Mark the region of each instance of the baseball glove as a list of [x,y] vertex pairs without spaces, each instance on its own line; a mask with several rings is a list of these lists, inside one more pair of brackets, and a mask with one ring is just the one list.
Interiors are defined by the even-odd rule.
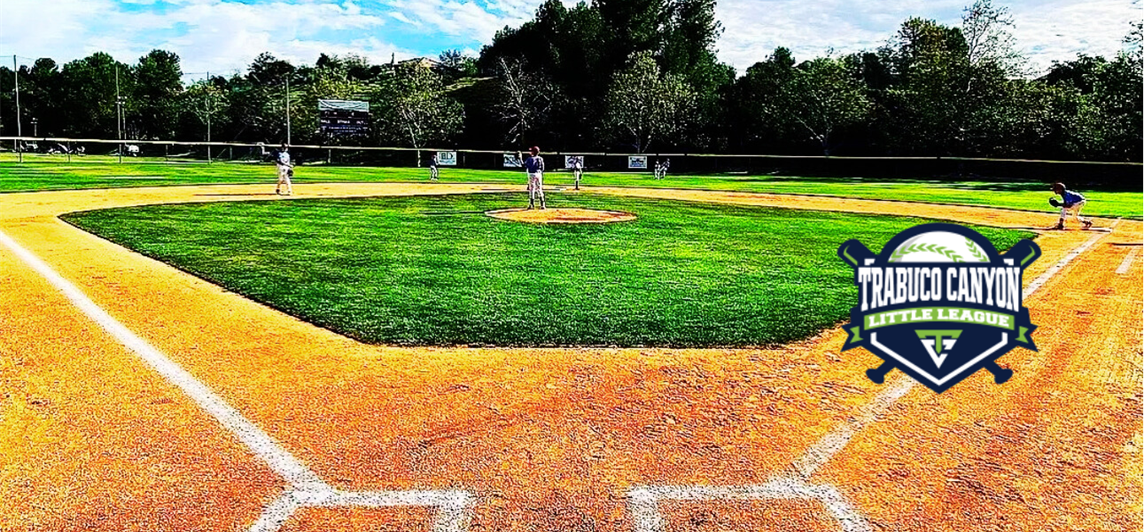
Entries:
[[1049,199],[1049,203],[1054,207],[1058,207],[1058,208],[1062,206],[1062,204],[1058,199],[1054,197]]

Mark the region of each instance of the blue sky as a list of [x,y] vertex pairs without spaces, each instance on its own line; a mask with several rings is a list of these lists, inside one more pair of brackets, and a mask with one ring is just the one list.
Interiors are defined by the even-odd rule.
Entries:
[[[422,55],[436,56],[443,49],[456,48],[474,54],[501,28],[529,20],[541,0],[51,0],[0,0],[0,53],[30,58],[49,56],[63,63],[102,50],[129,64],[154,47],[179,53],[186,73],[230,73],[243,68],[260,52],[267,51],[296,63],[312,63],[320,53],[354,53],[378,61]],[[920,16],[955,25],[970,0],[720,0],[717,14],[726,29],[718,44],[720,58],[741,70],[766,57],[775,46],[788,46],[798,58],[876,48],[885,42],[908,16]],[[1014,17],[1017,45],[1028,55],[1032,71],[1044,70],[1053,60],[1069,59],[1080,53],[1110,56],[1120,49],[1131,20],[1144,18],[1140,0],[994,0],[996,5],[1007,6]]]

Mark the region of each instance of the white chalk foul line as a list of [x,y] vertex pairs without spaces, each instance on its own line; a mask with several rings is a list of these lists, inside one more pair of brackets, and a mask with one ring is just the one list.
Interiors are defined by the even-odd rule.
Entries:
[[[875,421],[917,383],[911,379],[900,379],[879,393],[872,402],[864,407],[858,416],[845,422],[825,436],[818,442],[807,450],[794,464],[797,474],[804,478],[809,478],[847,444],[852,436],[868,424]],[[1069,252],[1055,264],[1031,282],[1023,292],[1023,299],[1029,298],[1048,281],[1078,256],[1109,234],[1101,232]],[[1119,220],[1111,226],[1115,227]]]
[[[650,486],[636,487],[629,491],[631,510],[636,532],[661,532],[667,529],[658,505],[660,500],[721,500],[818,498],[838,521],[844,532],[864,532],[872,530],[863,517],[851,507],[837,489],[829,485],[811,485],[806,481],[846,446],[854,435],[869,424],[877,420],[894,404],[917,384],[915,380],[902,378],[888,385],[869,403],[863,406],[857,415],[841,424],[824,436],[792,463],[793,476],[780,478],[763,485],[715,487],[707,486]],[[1075,248],[1033,281],[1023,292],[1023,298],[1028,298],[1077,257],[1110,233],[1101,232]],[[1109,229],[1113,229],[1120,223],[1118,218]],[[810,497],[806,494],[829,494]]]
[[863,406],[857,415],[841,424],[805,451],[792,465],[799,478],[807,479],[828,462],[849,443],[851,437],[867,425],[876,420],[895,403],[918,383],[911,379],[899,378],[879,392],[873,401]]
[[[1026,289],[1023,294],[1023,298],[1027,298],[1054,276],[1078,256],[1089,249],[1100,240],[1111,233],[1099,232],[1081,245],[1073,249],[1064,257],[1032,282]],[[1110,229],[1114,229],[1119,223],[1121,219],[1117,219],[1111,226]]]
[[438,508],[433,532],[460,532],[467,529],[467,506],[472,498],[467,492],[453,490],[433,491],[347,492],[333,489],[267,434],[226,403],[196,378],[143,339],[132,332],[95,303],[73,284],[58,274],[49,266],[0,230],[0,242],[63,294],[68,300],[109,334],[142,359],[170,383],[180,389],[201,408],[213,417],[290,485],[290,489],[267,508],[251,528],[251,532],[271,532],[278,529],[298,508],[312,506],[356,506],[375,507],[398,506],[430,506]]
[[1127,255],[1123,261],[1115,271],[1116,274],[1122,275],[1127,274],[1135,257],[1140,248],[1132,248]]

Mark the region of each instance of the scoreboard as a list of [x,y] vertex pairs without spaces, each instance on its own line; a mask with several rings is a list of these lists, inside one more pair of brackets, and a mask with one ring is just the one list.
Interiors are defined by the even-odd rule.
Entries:
[[368,102],[344,100],[319,100],[318,104],[320,132],[333,136],[355,136],[367,134],[369,129],[370,115]]

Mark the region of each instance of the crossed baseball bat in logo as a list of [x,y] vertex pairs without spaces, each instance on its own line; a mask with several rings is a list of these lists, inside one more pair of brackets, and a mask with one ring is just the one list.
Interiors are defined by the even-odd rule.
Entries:
[[[1009,380],[1013,374],[1012,370],[1000,366],[993,360],[982,366],[994,376],[995,383],[1001,384]],[[896,367],[893,363],[887,361],[882,363],[879,367],[868,369],[865,373],[871,381],[879,384],[883,383],[887,373]]]

